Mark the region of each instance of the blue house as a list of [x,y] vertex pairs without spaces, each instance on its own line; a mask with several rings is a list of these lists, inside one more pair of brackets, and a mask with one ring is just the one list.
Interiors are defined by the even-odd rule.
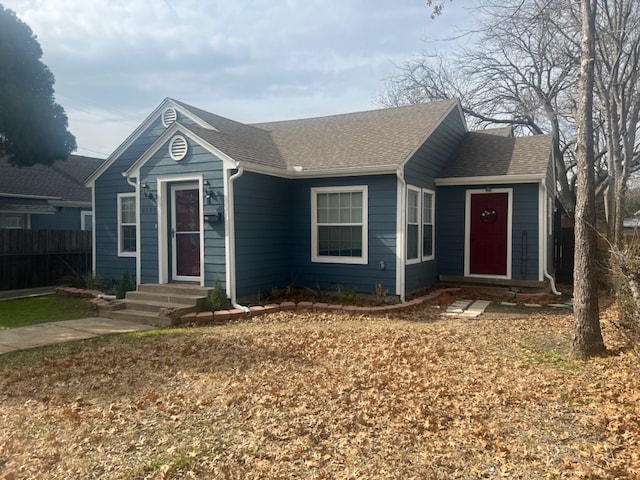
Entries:
[[337,284],[358,292],[374,292],[377,284],[402,300],[408,295],[430,287],[439,280],[542,285],[551,278],[554,173],[551,161],[551,139],[547,136],[513,137],[508,128],[469,133],[458,99],[316,118],[245,125],[169,98],[164,100],[87,181],[94,194],[94,265],[98,277],[119,279],[126,269],[141,284],[186,283],[209,287],[220,280],[232,302],[288,286],[335,290]]
[[65,161],[55,161],[52,165],[38,164],[21,168],[10,165],[5,159],[0,159],[0,229],[67,230],[90,230],[92,226],[92,214],[91,191],[84,184],[85,179],[103,163],[103,159],[74,155],[70,155]]

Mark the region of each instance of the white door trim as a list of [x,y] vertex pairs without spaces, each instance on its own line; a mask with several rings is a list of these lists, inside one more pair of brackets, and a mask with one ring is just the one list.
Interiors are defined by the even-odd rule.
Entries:
[[[172,183],[188,183],[197,184],[200,193],[199,198],[201,215],[199,220],[200,224],[200,285],[204,287],[204,222],[202,213],[203,205],[203,175],[187,175],[185,176],[158,177],[157,180],[158,195],[157,199],[158,211],[158,223],[157,227],[158,243],[158,259],[159,283],[169,283],[171,274],[168,260],[169,254],[170,242],[168,242],[171,221],[168,214],[168,205],[171,200],[171,195],[168,185]],[[196,277],[188,277],[193,281]]]
[[[513,210],[513,188],[491,188],[490,190],[484,189],[470,189],[466,190],[465,212],[465,246],[464,269],[464,276],[469,277],[494,278],[499,279],[512,279],[512,232]],[[507,237],[507,253],[506,264],[507,268],[506,275],[474,274],[470,273],[470,248],[471,226],[471,199],[472,195],[487,194],[493,193],[508,193]]]

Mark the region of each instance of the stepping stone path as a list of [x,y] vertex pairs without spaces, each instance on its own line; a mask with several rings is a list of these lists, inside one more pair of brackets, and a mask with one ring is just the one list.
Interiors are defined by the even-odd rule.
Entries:
[[484,300],[458,300],[451,304],[445,311],[445,315],[450,316],[473,318],[477,317],[482,314],[491,302]]

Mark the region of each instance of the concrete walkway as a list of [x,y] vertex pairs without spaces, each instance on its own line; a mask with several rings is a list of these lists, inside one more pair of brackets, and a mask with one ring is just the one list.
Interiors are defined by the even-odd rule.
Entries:
[[0,354],[20,350],[67,342],[91,338],[106,334],[125,333],[148,330],[157,328],[147,324],[104,318],[90,318],[44,323],[29,326],[0,330]]

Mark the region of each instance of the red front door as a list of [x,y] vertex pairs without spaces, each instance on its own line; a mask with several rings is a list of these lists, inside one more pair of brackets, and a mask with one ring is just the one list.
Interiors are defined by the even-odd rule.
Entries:
[[187,186],[174,186],[172,190],[173,194],[172,236],[173,240],[173,279],[180,280],[195,280],[200,277],[200,197],[198,188]]
[[507,246],[508,234],[508,193],[471,193],[470,224],[469,273],[476,275],[494,275],[503,276],[507,275],[507,258],[508,250]]

